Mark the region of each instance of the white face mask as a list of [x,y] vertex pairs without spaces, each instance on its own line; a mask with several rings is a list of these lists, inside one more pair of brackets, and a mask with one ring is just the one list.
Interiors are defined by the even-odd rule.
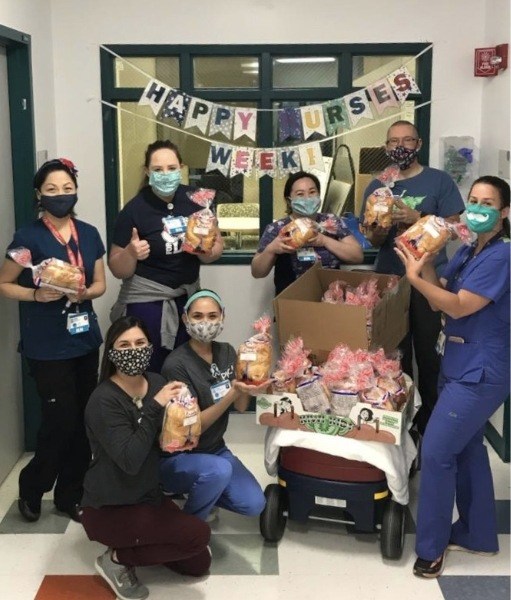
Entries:
[[198,341],[205,342],[210,342],[220,335],[223,330],[224,325],[223,318],[222,320],[210,322],[211,321],[204,321],[186,322],[186,330],[190,337]]

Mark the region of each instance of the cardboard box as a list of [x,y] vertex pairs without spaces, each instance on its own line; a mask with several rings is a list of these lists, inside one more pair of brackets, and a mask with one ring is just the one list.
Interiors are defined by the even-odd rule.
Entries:
[[305,412],[297,394],[288,393],[278,394],[263,394],[256,397],[256,415],[257,423],[267,426],[286,429],[306,431],[350,438],[365,441],[377,441],[400,446],[402,437],[413,417],[413,383],[408,390],[407,401],[401,412],[376,408],[366,403],[358,402],[352,407],[348,417],[341,417],[331,414]]
[[358,272],[345,270],[323,269],[318,262],[274,299],[274,309],[279,343],[282,348],[290,337],[302,337],[306,348],[310,349],[312,353],[311,359],[317,364],[326,360],[329,352],[339,343],[346,343],[352,350],[384,347],[386,352],[395,350],[408,331],[408,320],[410,287],[406,277],[400,278],[398,286],[385,293],[373,312],[372,337],[368,339],[366,323],[366,308],[361,306],[337,305],[320,301],[331,282],[341,279],[354,287],[371,277],[377,277],[379,289],[384,292],[391,276],[376,274],[371,271]]

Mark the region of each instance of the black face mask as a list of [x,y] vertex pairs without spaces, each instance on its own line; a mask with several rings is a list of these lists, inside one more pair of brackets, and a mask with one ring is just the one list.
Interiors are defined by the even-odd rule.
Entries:
[[78,199],[76,192],[72,194],[67,194],[51,196],[41,195],[39,200],[41,207],[52,215],[57,218],[62,218],[68,215],[72,212],[74,207]]

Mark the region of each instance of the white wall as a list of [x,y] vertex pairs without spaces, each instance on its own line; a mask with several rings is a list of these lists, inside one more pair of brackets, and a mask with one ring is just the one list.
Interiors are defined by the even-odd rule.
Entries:
[[[134,0],[125,0],[121,2],[52,0],[57,148],[59,154],[72,156],[80,168],[80,194],[79,213],[81,217],[98,225],[103,235],[105,230],[101,111],[98,100],[100,93],[99,44],[118,43],[228,44],[245,43],[329,43],[394,42],[434,42],[431,135],[431,165],[438,165],[438,137],[446,135],[470,135],[480,140],[482,83],[472,76],[473,48],[485,42],[485,25],[480,0],[433,0],[429,2],[392,0],[385,2],[361,0],[356,4],[334,0],[322,0],[312,5],[308,0],[297,0],[292,4],[270,0],[255,2],[248,0],[209,2],[194,0],[184,3],[172,1],[147,4]],[[254,285],[263,287],[265,291],[256,298],[262,302],[271,288],[270,280],[253,282],[248,267],[203,267],[203,282],[219,282],[214,286],[225,296],[233,290],[252,290]],[[230,314],[236,323],[236,330],[245,329],[247,321],[267,307],[251,297],[249,306],[243,302],[246,296],[235,293]],[[117,290],[117,283],[109,281],[109,293],[96,303],[102,322]],[[494,17],[489,9],[489,24]]]

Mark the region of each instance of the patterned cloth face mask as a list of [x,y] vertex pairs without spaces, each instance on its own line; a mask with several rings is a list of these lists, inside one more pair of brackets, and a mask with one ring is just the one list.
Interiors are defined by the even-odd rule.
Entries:
[[397,147],[386,152],[390,159],[397,163],[401,171],[409,168],[416,158],[420,149],[415,148],[415,149],[406,148],[403,146],[397,146]]
[[173,171],[164,172],[158,171],[151,171],[149,178],[149,184],[153,189],[153,191],[163,197],[167,197],[174,194],[181,182],[181,170],[175,170]]
[[223,320],[213,322],[206,321],[186,322],[186,332],[194,339],[201,342],[210,342],[220,335],[224,328],[224,324]]
[[143,347],[123,349],[115,349],[113,348],[108,351],[108,357],[118,370],[125,375],[134,376],[143,374],[148,367],[152,355],[153,349],[153,345],[143,346]]

